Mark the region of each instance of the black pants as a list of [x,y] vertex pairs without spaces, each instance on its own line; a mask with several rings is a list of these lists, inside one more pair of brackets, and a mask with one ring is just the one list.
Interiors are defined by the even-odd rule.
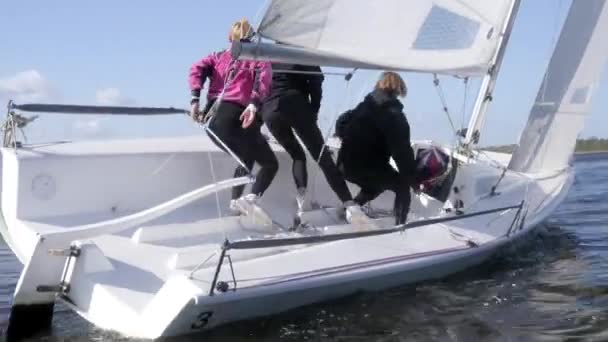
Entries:
[[[252,187],[252,193],[261,196],[267,189],[270,185],[278,169],[278,161],[265,138],[260,132],[261,124],[261,120],[256,120],[252,125],[247,128],[242,128],[239,118],[246,107],[230,102],[222,101],[217,109],[217,111],[209,124],[209,128],[245,165],[251,171],[256,161],[261,166],[256,176],[256,180]],[[244,185],[237,186],[232,189],[232,198],[235,199],[241,196],[244,190]],[[234,177],[240,177],[244,176],[249,172],[239,164],[235,170]],[[217,141],[213,135],[209,134],[210,139],[219,147],[226,152],[227,152],[223,145]],[[208,103],[205,109],[205,112],[209,110],[212,104]]]
[[307,188],[308,180],[306,161],[306,155],[291,129],[295,131],[316,161],[323,148],[323,153],[319,161],[319,165],[329,185],[343,203],[352,200],[352,196],[342,175],[335,164],[328,149],[324,148],[324,142],[322,134],[317,124],[315,115],[312,111],[310,104],[304,96],[295,94],[276,99],[265,103],[262,109],[262,116],[264,121],[272,134],[292,158],[292,172],[295,183],[298,188]]
[[398,172],[389,164],[379,166],[361,165],[349,165],[348,163],[339,165],[343,171],[347,180],[358,185],[361,189],[359,193],[354,200],[357,204],[362,205],[373,200],[383,192],[389,190],[395,192],[394,211],[396,225],[405,223],[410,207],[411,198],[408,184],[403,184],[403,181]]

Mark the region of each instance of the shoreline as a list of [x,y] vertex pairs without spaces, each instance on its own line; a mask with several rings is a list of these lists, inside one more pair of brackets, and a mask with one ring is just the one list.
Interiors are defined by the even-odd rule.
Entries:
[[596,154],[608,154],[608,150],[600,150],[596,151],[588,151],[574,152],[574,155],[579,155]]
[[[599,154],[608,154],[608,150],[598,150],[594,151],[584,151],[574,152],[573,155],[580,155]],[[492,149],[483,149],[482,147],[482,150],[493,152],[502,153],[511,154],[515,151],[510,150],[508,151],[504,151]]]

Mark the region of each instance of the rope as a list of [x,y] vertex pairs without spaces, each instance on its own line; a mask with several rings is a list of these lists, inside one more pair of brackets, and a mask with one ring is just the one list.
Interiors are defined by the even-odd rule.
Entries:
[[[207,154],[208,156],[212,178],[213,183],[217,183],[216,176],[214,170],[213,160],[212,159],[211,154],[209,151]],[[222,214],[220,202],[219,197],[219,195],[217,191],[215,191],[216,206],[219,218],[222,218]],[[223,230],[222,228],[225,237],[227,237],[227,235],[224,228]]]
[[206,115],[206,121],[202,125],[203,129],[207,132],[211,134],[222,146],[237,162],[241,166],[251,175],[251,170],[246,165],[213,131],[209,126],[211,122],[215,117],[216,112],[223,99],[225,92],[227,88],[233,80],[232,76],[233,76],[236,70],[240,70],[237,68],[232,68],[236,61],[232,61],[230,67],[229,65],[230,70],[226,76],[222,90],[216,99],[214,103],[208,111]]
[[[236,68],[234,68],[235,61],[232,61],[230,67],[229,65],[230,70],[227,74],[224,80],[224,85],[220,93],[213,104],[205,114],[206,121],[198,124],[203,128],[203,130],[213,136],[216,140],[240,166],[244,168],[250,176],[251,175],[251,171],[245,164],[225,143],[222,139],[217,136],[209,126],[212,121],[215,117],[217,111],[222,101],[227,88],[233,80],[232,76],[234,75]],[[213,160],[210,149],[207,154],[209,161],[211,175],[213,183],[217,182]],[[217,213],[219,218],[223,218],[219,196],[217,190],[215,193],[215,197]],[[222,231],[226,239],[227,237],[227,233],[224,226],[222,224]]]
[[251,174],[251,171],[241,159],[223,142],[208,126],[206,123],[203,127],[206,131],[213,135],[214,138],[221,144],[223,148],[225,148],[228,153],[236,160],[238,164],[244,168],[249,173],[247,174]]

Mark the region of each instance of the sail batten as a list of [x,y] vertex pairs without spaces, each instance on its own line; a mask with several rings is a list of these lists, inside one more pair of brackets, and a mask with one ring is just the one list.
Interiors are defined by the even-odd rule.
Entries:
[[258,28],[258,33],[263,37],[308,51],[331,56],[338,56],[345,60],[397,70],[432,72],[473,76],[486,73],[497,48],[500,32],[514,0],[494,0],[490,3],[483,0],[419,0],[415,2],[398,0],[371,1],[367,0],[273,0],[268,7]]

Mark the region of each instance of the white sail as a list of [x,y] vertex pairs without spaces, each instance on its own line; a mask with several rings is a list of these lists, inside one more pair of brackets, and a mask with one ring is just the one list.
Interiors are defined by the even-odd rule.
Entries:
[[415,1],[391,0],[271,0],[257,32],[263,37],[316,52],[339,57],[364,64],[381,66],[388,69],[467,75],[473,76],[487,73],[498,45],[501,31],[514,0],[419,0]]
[[605,0],[575,0],[572,4],[542,84],[517,148],[512,157],[509,168],[521,172],[537,172],[562,169],[567,166],[576,144],[577,137],[583,128],[586,115],[590,109],[592,96],[598,83],[608,56],[608,5]]

